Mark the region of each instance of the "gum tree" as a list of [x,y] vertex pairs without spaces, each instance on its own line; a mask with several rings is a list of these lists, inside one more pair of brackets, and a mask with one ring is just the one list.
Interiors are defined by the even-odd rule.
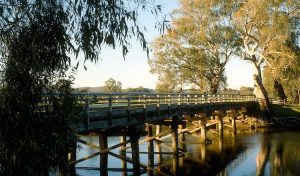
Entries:
[[237,6],[236,11],[233,15],[234,26],[238,33],[242,41],[242,58],[253,64],[255,71],[254,80],[256,97],[260,100],[260,106],[268,120],[272,118],[272,111],[270,106],[268,94],[264,86],[262,79],[262,70],[265,66],[278,71],[282,71],[294,62],[295,58],[295,54],[287,44],[287,41],[289,37],[289,18],[295,15],[299,15],[299,1],[288,1],[251,0],[249,1],[242,1],[236,2]]
[[194,1],[180,1],[181,7],[173,13],[175,17],[172,23],[172,27],[167,33],[167,34],[155,40],[153,49],[154,51],[154,56],[150,61],[151,71],[159,75],[160,82],[159,86],[163,85],[162,81],[169,75],[173,75],[171,79],[175,77],[177,81],[174,81],[170,84],[176,84],[170,87],[185,85],[196,85],[201,91],[208,91],[215,94],[221,85],[226,85],[225,66],[232,56],[238,53],[238,39],[231,25],[228,17],[232,11],[232,3],[215,1],[204,1],[196,0]]

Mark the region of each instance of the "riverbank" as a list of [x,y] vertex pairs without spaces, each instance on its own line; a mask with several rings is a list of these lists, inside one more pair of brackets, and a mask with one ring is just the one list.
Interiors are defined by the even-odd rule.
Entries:
[[274,116],[274,121],[270,123],[271,122],[267,122],[261,117],[262,118],[257,118],[256,114],[261,114],[260,112],[256,112],[258,113],[252,111],[248,117],[247,115],[244,119],[240,117],[237,122],[238,128],[239,129],[260,128],[271,128],[269,127],[276,128],[284,128],[292,130],[300,130],[300,105],[284,105],[286,106],[280,105],[272,105],[273,112]]
[[275,117],[296,117],[300,118],[300,105],[295,105],[291,104],[293,105],[284,105],[286,106],[278,105],[272,105],[273,111]]

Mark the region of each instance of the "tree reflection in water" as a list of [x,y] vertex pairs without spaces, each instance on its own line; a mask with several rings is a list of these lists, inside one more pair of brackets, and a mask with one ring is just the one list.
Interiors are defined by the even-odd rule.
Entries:
[[[174,160],[173,155],[167,154],[155,154],[151,156],[140,155],[142,163],[148,163],[154,166],[155,168],[171,175],[177,174],[178,175],[203,175],[208,176],[213,175],[224,176],[228,175],[232,176],[239,175],[270,175],[274,176],[281,175],[285,175],[289,176],[300,175],[300,152],[299,148],[300,144],[300,132],[267,132],[257,131],[249,133],[242,133],[239,131],[235,133],[224,134],[224,138],[220,138],[216,135],[207,137],[212,140],[212,144],[207,145],[200,143],[199,139],[187,135],[182,143],[179,143],[179,146],[186,151],[184,156]],[[114,175],[118,174],[127,175],[132,175],[131,169],[133,165],[124,163],[117,159],[113,160],[113,158],[109,157],[108,168],[124,167],[123,173],[117,173],[112,171],[108,171],[108,175]],[[155,142],[153,147],[156,152],[172,152],[172,148],[166,146],[164,143],[160,144]],[[99,156],[77,166],[92,167],[99,167]],[[86,175],[99,176],[99,168],[93,172],[81,169],[77,169],[77,175]],[[88,149],[78,150],[79,158],[85,156],[89,153],[94,153],[94,149]],[[140,146],[140,151],[147,151],[148,147],[153,145],[149,143]],[[119,138],[109,138],[109,146],[119,141]],[[97,145],[98,139],[94,137],[89,140]],[[157,173],[148,172],[143,175],[154,175]]]
[[[179,165],[176,173],[179,175],[216,175],[220,176],[231,175],[258,175],[256,176],[269,175],[275,176],[280,175],[300,175],[300,152],[299,148],[300,140],[299,136],[300,132],[265,132],[261,133],[254,133],[243,136],[240,134],[225,135],[223,139],[217,138],[213,140],[213,144],[209,145],[199,144],[188,144],[193,138],[188,138],[186,143],[187,155],[179,160]],[[161,170],[173,175],[171,157],[163,155],[163,161],[160,167]]]

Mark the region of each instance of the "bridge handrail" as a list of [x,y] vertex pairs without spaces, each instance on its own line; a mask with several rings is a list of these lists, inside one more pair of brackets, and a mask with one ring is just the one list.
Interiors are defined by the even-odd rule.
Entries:
[[90,105],[94,104],[95,105],[106,105],[101,108],[113,107],[112,108],[120,107],[124,107],[128,104],[133,107],[134,106],[148,106],[173,105],[182,105],[201,104],[206,103],[229,102],[237,102],[252,101],[256,101],[255,97],[251,95],[226,94],[179,94],[173,93],[167,94],[163,93],[159,94],[147,93],[82,93],[78,94],[73,94],[79,98],[78,100],[84,101]]

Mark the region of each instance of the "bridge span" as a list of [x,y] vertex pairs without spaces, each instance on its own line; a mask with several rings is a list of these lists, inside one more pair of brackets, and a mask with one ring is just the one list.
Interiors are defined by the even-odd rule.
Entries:
[[[173,154],[173,169],[171,175],[177,175],[176,170],[179,164],[179,158],[184,156],[184,149],[180,148],[179,144],[183,142],[185,138],[184,135],[190,135],[195,137],[201,144],[208,145],[214,141],[207,139],[206,133],[211,132],[218,136],[222,139],[224,128],[228,128],[235,133],[237,129],[236,120],[245,116],[246,108],[257,101],[254,96],[246,95],[221,95],[199,94],[155,94],[133,93],[114,93],[110,94],[100,93],[95,93],[91,94],[76,94],[77,101],[84,107],[84,115],[80,122],[76,124],[77,142],[88,146],[97,150],[97,152],[83,158],[76,158],[77,143],[70,148],[69,158],[71,170],[75,173],[76,164],[89,159],[100,155],[100,171],[101,175],[107,175],[108,169],[108,154],[121,160],[123,167],[127,163],[133,164],[133,171],[134,175],[138,175],[147,171],[151,175],[170,175],[158,169],[154,166],[154,155],[169,154]],[[139,144],[148,142],[148,163],[144,164],[140,162]],[[171,138],[171,146],[167,146],[174,152],[167,152],[160,150],[154,151],[154,142],[163,145],[166,138]],[[97,135],[99,138],[99,145],[90,143],[81,137],[85,135]],[[108,146],[107,136],[120,136],[120,143],[116,144],[112,146]],[[125,151],[131,147],[132,158],[127,157]],[[119,148],[120,153],[114,153],[112,150]],[[141,136],[147,137],[140,139]]]
[[151,123],[157,121],[161,121],[174,116],[181,118],[184,116],[189,116],[194,117],[195,114],[200,113],[205,113],[208,115],[216,110],[223,110],[244,108],[247,103],[256,101],[256,97],[249,95],[229,95],[192,94],[154,94],[132,93],[115,93],[111,94],[97,93],[91,94],[78,94],[76,95],[81,104],[84,104],[85,110],[85,120],[77,126],[78,132],[84,132],[96,130],[104,130],[119,127],[142,125],[145,123]]

